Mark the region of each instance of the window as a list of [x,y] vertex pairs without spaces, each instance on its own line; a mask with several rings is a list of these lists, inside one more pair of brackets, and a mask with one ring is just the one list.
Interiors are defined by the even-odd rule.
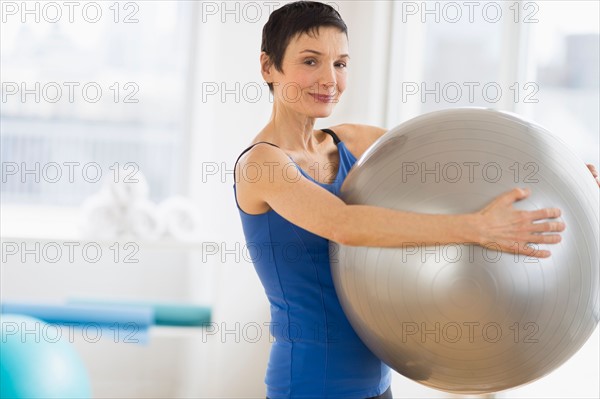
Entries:
[[134,2],[70,2],[76,5],[69,7],[67,2],[4,2],[1,41],[2,100],[0,114],[2,173],[2,203],[73,206],[79,205],[83,199],[99,190],[105,179],[134,181],[141,173],[149,181],[151,199],[158,200],[185,189],[186,146],[189,112],[186,108],[192,60],[192,2],[150,1]]
[[440,109],[467,106],[477,106],[512,111],[540,124],[565,141],[584,161],[599,164],[600,98],[600,28],[599,24],[600,4],[594,1],[514,1],[451,2],[395,2],[392,27],[391,64],[388,81],[390,85],[386,125],[391,127],[418,115]]
[[439,24],[432,17],[437,14],[427,15],[431,22],[426,25],[423,81],[418,98],[421,103],[421,113],[453,107],[475,106],[494,107],[506,90],[499,81],[501,76],[502,32],[502,21],[494,22],[499,8],[488,7],[484,13],[482,5],[472,9],[472,17],[469,18],[468,9],[441,7],[442,2],[436,2],[439,6]]
[[530,41],[532,51],[531,70],[531,77],[539,86],[538,102],[523,104],[522,112],[562,138],[585,162],[599,163],[600,99],[600,3],[592,1],[569,1],[551,2],[540,2],[540,22],[533,25]]
[[513,59],[507,59],[504,55],[514,53],[512,39],[509,34],[517,24],[513,22],[509,3],[492,1],[472,2],[394,2],[391,51],[390,56],[392,67],[389,74],[390,89],[386,125],[392,126],[424,113],[446,108],[472,106],[495,108],[505,108],[511,94],[510,64]]

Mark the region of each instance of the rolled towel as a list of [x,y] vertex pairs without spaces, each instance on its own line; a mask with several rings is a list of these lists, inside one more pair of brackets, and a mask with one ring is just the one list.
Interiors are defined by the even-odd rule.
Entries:
[[148,198],[149,192],[149,188],[148,183],[144,175],[138,170],[134,170],[133,168],[127,169],[122,167],[106,176],[104,182],[104,188],[119,205],[126,207],[135,202]]
[[126,227],[124,219],[125,215],[125,209],[116,203],[110,195],[105,191],[101,192],[90,197],[84,201],[80,209],[79,228],[81,234],[84,238],[95,239],[111,239],[120,237],[126,233]]
[[159,204],[159,214],[164,223],[167,234],[178,240],[185,241],[193,241],[199,239],[200,227],[200,216],[198,208],[187,198],[180,196],[176,196],[167,199]]
[[128,229],[134,236],[145,239],[152,240],[160,238],[165,233],[165,225],[163,219],[159,215],[158,208],[155,204],[148,200],[142,200],[133,202],[127,210],[127,225]]

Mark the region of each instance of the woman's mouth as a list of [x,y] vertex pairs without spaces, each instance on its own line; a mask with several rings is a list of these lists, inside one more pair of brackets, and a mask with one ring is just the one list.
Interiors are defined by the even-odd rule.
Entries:
[[317,102],[326,103],[330,103],[334,101],[335,100],[335,96],[333,95],[329,95],[317,94],[311,93],[311,95],[315,100]]

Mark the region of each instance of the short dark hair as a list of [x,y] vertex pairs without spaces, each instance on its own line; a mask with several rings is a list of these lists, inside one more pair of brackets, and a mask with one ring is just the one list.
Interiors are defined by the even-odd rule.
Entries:
[[[261,50],[268,55],[276,70],[282,72],[282,64],[285,52],[290,41],[297,35],[305,33],[315,35],[320,27],[335,27],[348,36],[347,27],[340,15],[332,6],[323,3],[312,1],[297,1],[285,5],[271,13],[269,19],[263,28]],[[272,93],[273,87],[272,83],[267,83]]]

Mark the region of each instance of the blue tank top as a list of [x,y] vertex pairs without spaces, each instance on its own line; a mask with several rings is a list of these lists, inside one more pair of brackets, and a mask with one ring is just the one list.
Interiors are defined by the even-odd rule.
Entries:
[[[248,214],[238,206],[234,182],[234,194],[241,219],[248,250],[270,303],[271,315],[270,333],[274,337],[266,374],[267,395],[270,399],[289,398],[366,398],[382,394],[391,384],[390,368],[382,362],[363,344],[347,320],[336,294],[331,274],[329,256],[329,241],[286,220],[272,209],[262,214]],[[338,148],[339,158],[338,172],[333,183],[327,184],[316,181],[296,164],[297,170],[310,180],[338,196],[343,182],[356,159],[332,130],[322,129],[332,136]],[[241,156],[253,146],[242,152]]]

